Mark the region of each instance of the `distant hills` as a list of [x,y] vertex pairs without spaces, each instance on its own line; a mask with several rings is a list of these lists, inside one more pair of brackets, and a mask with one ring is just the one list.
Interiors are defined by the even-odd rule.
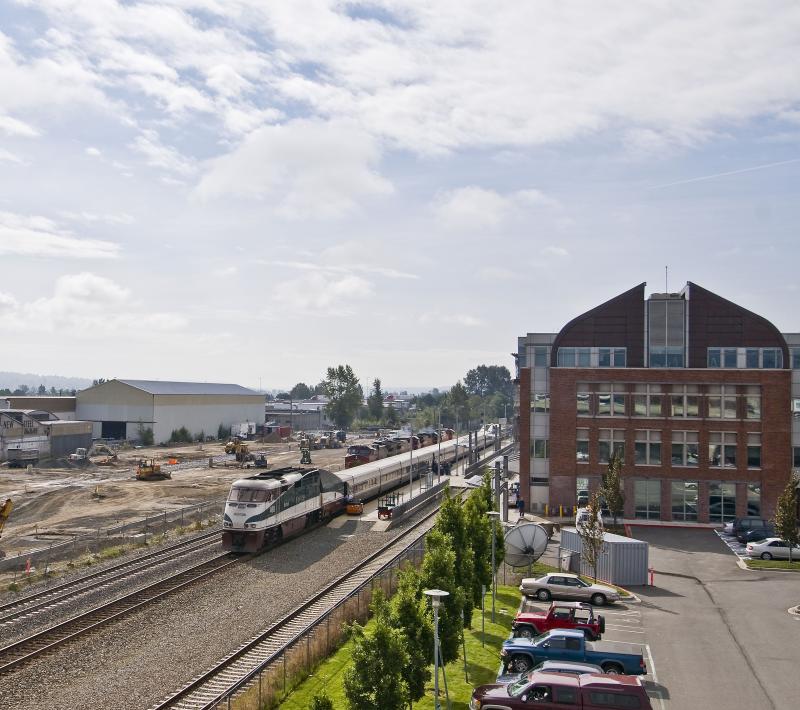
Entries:
[[78,390],[91,386],[93,380],[84,378],[14,372],[0,372],[0,389],[9,389],[14,390],[23,385],[27,385],[32,394],[36,394],[40,385],[44,385],[49,394],[51,386],[57,390],[61,389]]

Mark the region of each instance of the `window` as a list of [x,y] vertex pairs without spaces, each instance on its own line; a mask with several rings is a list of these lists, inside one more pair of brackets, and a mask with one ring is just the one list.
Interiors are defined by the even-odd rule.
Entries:
[[554,691],[555,691],[554,700],[555,704],[566,704],[577,705],[579,701],[577,688],[562,686],[555,686]]
[[578,391],[576,397],[576,410],[578,416],[587,416],[591,415],[591,394],[588,390],[588,385],[579,382],[578,387]]
[[722,385],[709,385],[707,400],[708,405],[707,414],[708,418],[737,419],[736,396],[735,387]]
[[576,461],[580,463],[588,463],[589,459],[589,429],[580,428],[576,430]]
[[595,706],[615,708],[636,709],[641,707],[640,701],[638,697],[634,695],[606,692],[591,691],[589,694],[591,704]]
[[793,468],[800,468],[800,447],[793,447]]
[[532,411],[535,413],[548,413],[550,405],[550,395],[546,393],[534,393],[532,400]]
[[782,350],[777,348],[766,348],[762,350],[762,368],[767,369],[779,369],[783,367],[782,356]]
[[673,386],[673,392],[670,396],[670,416],[686,418],[693,417],[699,417],[699,388],[695,385]]
[[558,348],[557,363],[559,367],[589,367],[591,360],[591,348]]
[[747,464],[748,468],[761,468],[761,433],[747,433]]
[[707,367],[712,368],[737,368],[738,364],[737,359],[737,348],[708,348],[707,355]]
[[583,507],[587,505],[589,500],[589,482],[588,478],[582,477],[576,477],[576,494],[577,504],[579,507]]
[[694,431],[672,431],[672,438],[671,460],[673,466],[697,466],[699,462],[699,455],[698,432]]
[[792,369],[800,369],[800,348],[790,348],[791,365]]
[[597,400],[597,412],[598,416],[625,416],[625,399],[626,395],[622,384],[602,383],[598,385]]
[[745,419],[761,419],[761,388],[757,386],[748,386],[745,391],[744,401],[745,407]]
[[613,367],[622,368],[626,367],[626,348],[598,348],[598,367]]
[[545,439],[534,439],[533,445],[534,453],[534,458],[544,459],[548,458],[549,440]]
[[736,433],[728,432],[711,432],[709,435],[709,465],[715,467],[725,467],[736,468]]
[[661,482],[657,480],[645,480],[634,480],[635,517],[642,519],[660,519],[660,504]]
[[578,367],[590,367],[590,348],[576,348],[576,359]]
[[615,430],[611,429],[599,429],[599,437],[598,450],[600,463],[608,463],[612,452],[618,453],[621,458],[624,459],[624,430],[619,429]]
[[761,513],[761,485],[757,482],[752,482],[747,484],[747,516],[759,516]]
[[648,385],[638,384],[633,395],[633,412],[634,416],[645,417],[662,417],[664,395],[661,394],[661,385]]
[[736,488],[734,483],[711,482],[709,485],[709,522],[726,522],[734,519],[735,515],[735,498]]
[[548,347],[538,346],[534,348],[534,367],[547,367],[548,363]]
[[800,419],[800,398],[792,398],[792,417],[796,419]]
[[654,368],[680,368],[684,367],[684,353],[682,347],[669,347],[665,348],[650,348],[649,365]]
[[707,368],[717,368],[721,367],[721,352],[720,348],[708,348],[707,355]]
[[698,481],[671,481],[671,507],[673,520],[680,521],[697,521],[698,490]]
[[759,369],[759,350],[756,348],[746,348],[746,367],[749,369]]
[[661,465],[661,431],[637,430],[635,433],[635,465]]
[[737,368],[737,348],[725,348],[723,351],[723,368]]

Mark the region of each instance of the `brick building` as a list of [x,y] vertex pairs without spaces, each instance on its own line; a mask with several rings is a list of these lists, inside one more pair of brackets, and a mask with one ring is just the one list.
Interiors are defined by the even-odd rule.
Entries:
[[517,362],[520,481],[529,480],[532,508],[541,510],[544,504],[571,506],[584,503],[599,484],[611,453],[617,449],[624,457],[625,518],[714,523],[747,514],[771,515],[792,468],[800,468],[800,334],[782,334],[767,320],[695,284],[689,282],[680,293],[653,293],[646,299],[643,283],[573,319],[558,333],[531,333],[519,339]]

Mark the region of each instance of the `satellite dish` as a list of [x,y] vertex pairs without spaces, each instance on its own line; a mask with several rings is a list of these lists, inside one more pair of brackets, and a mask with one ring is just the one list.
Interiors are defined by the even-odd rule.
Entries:
[[530,565],[541,557],[546,549],[549,539],[545,528],[533,522],[515,526],[508,531],[505,536],[505,562],[512,567],[525,567]]

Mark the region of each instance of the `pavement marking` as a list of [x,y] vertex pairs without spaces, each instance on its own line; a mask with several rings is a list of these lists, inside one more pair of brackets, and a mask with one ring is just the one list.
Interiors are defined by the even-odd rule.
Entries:
[[[644,647],[648,660],[647,665],[649,673],[652,677],[655,684],[660,686],[652,654],[649,644],[645,644]],[[664,701],[662,696],[660,687],[657,690],[652,692],[653,698],[658,701],[658,705],[661,710],[664,710]]]
[[715,532],[720,539],[739,559],[744,560],[750,559],[746,552],[746,545],[744,545],[737,540],[735,536],[729,535],[727,533],[723,533],[716,529]]
[[607,626],[606,629],[612,629],[619,632],[628,633],[641,634],[645,634],[645,632],[639,630],[625,629],[621,627],[617,627]]

